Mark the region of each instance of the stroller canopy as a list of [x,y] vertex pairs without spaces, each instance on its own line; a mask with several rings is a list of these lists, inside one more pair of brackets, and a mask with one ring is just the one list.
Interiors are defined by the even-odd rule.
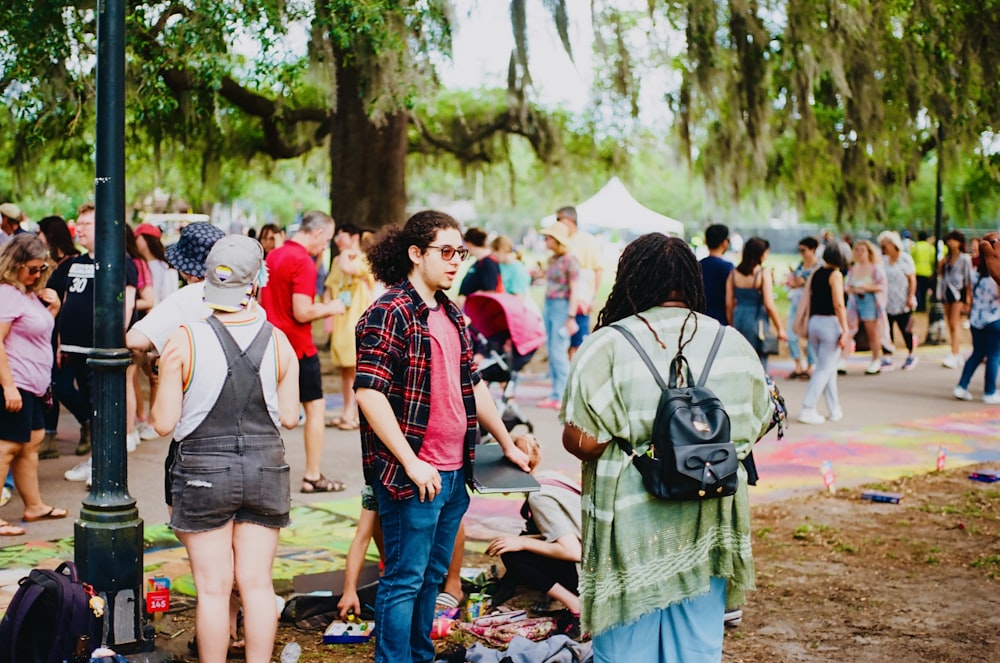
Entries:
[[492,337],[502,332],[508,332],[517,354],[526,355],[534,351],[544,343],[546,338],[542,321],[536,313],[529,309],[522,298],[508,293],[476,292],[467,296],[465,304],[465,312],[474,328],[488,338]]

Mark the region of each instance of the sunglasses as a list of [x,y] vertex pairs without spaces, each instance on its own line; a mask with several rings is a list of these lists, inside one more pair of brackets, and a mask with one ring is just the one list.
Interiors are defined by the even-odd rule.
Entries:
[[469,250],[464,248],[457,248],[450,246],[442,246],[428,245],[427,249],[435,249],[440,251],[442,259],[449,262],[455,255],[458,255],[461,260],[465,260],[469,254]]
[[49,267],[46,263],[40,266],[34,267],[23,266],[27,271],[28,275],[33,276],[43,273],[48,270]]

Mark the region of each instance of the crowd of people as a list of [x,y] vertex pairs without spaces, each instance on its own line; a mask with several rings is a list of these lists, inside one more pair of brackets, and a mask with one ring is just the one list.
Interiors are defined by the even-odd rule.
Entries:
[[[229,235],[209,223],[191,223],[166,247],[162,229],[146,223],[127,229],[122,334],[135,359],[127,374],[127,450],[155,437],[171,437],[164,464],[164,496],[173,529],[187,550],[198,594],[196,622],[200,660],[224,661],[242,605],[246,661],[270,660],[276,625],[271,574],[280,529],[288,525],[292,479],[279,429],[302,426],[305,454],[300,493],[344,491],[345,483],[322,472],[325,428],[359,432],[365,483],[362,516],[348,558],[342,615],[361,612],[357,583],[368,542],[375,538],[383,564],[374,610],[378,631],[375,661],[433,661],[432,621],[463,599],[460,578],[468,487],[481,432],[494,439],[512,464],[536,476],[543,488],[525,499],[523,535],[497,537],[486,546],[506,567],[502,590],[528,584],[562,604],[575,628],[592,635],[594,660],[720,661],[725,617],[754,585],[746,470],[740,465],[737,493],[694,503],[653,498],[612,440],[625,439],[640,453],[648,452],[660,392],[641,358],[610,325],[627,328],[650,355],[683,354],[695,368],[720,355],[706,384],[726,407],[737,457],[748,464],[753,445],[774,425],[777,397],[766,362],[786,342],[795,367],[788,378],[809,380],[798,420],[812,425],[843,418],[836,382],[846,359],[864,339],[872,352],[866,375],[894,368],[894,330],[908,351],[900,369],[916,366],[912,319],[931,287],[944,308],[952,344],[945,366],[960,367],[962,313],[969,313],[973,345],[953,395],[968,401],[971,376],[986,361],[985,403],[1000,403],[1000,295],[987,270],[998,261],[988,240],[970,257],[960,231],[945,236],[946,256],[927,273],[927,249],[887,230],[871,241],[805,237],[798,242],[799,261],[779,284],[767,264],[770,246],[764,238],[748,238],[735,265],[728,260],[729,229],[715,224],[704,232],[709,255],[699,263],[686,241],[656,233],[642,235],[622,251],[606,302],[599,299],[604,269],[598,240],[579,228],[576,209],[563,206],[541,231],[548,260],[529,270],[509,238],[462,226],[446,213],[425,210],[375,233],[316,211],[306,212],[290,234],[270,223],[251,236]],[[6,407],[0,413],[0,474],[9,471],[24,505],[23,523],[66,517],[68,511],[44,502],[38,480],[38,459],[59,456],[57,425],[61,403],[80,425],[74,453],[89,456],[92,373],[86,359],[94,347],[95,209],[81,205],[72,228],[59,216],[41,219],[37,235],[23,229],[20,209],[0,204],[5,244],[0,250],[0,377]],[[512,436],[478,367],[482,356],[465,305],[479,295],[521,298],[544,332],[551,391],[536,407],[559,411],[564,449],[582,461],[582,481],[537,469],[542,455],[533,435]],[[322,363],[335,368],[344,404],[338,414],[326,413]],[[90,481],[90,458],[65,473],[68,480]],[[782,319],[775,301],[780,286],[789,292],[790,314]],[[330,343],[327,357],[313,338],[320,320]],[[0,519],[0,536],[21,536],[25,529]],[[534,282],[543,292],[541,307],[534,307],[529,289]]]
[[[784,282],[789,302],[787,325],[779,318],[775,304],[774,275],[764,266],[769,248],[766,240],[755,236],[746,241],[737,265],[725,257],[729,248],[729,229],[717,223],[704,232],[708,256],[700,261],[708,314],[724,324],[732,325],[753,345],[766,371],[769,356],[779,351],[766,343],[772,324],[778,340],[786,342],[795,367],[786,377],[810,381],[798,416],[801,423],[816,424],[842,419],[836,377],[847,373],[847,359],[864,345],[872,356],[863,373],[873,375],[896,368],[911,370],[918,364],[913,314],[927,310],[928,298],[942,305],[950,350],[943,360],[943,367],[964,369],[952,395],[961,400],[972,400],[968,385],[978,366],[986,364],[983,401],[992,405],[1000,402],[995,386],[1000,358],[1000,311],[996,282],[989,277],[986,253],[993,245],[974,237],[967,249],[965,234],[954,229],[942,237],[943,257],[936,264],[934,240],[921,231],[915,241],[895,231],[883,231],[872,241],[824,236],[823,241],[807,235],[798,242],[799,262],[790,268]],[[961,354],[962,326],[971,331],[973,349],[967,358]],[[906,349],[905,359],[896,365],[897,339]],[[826,416],[816,409],[821,395],[827,404]]]

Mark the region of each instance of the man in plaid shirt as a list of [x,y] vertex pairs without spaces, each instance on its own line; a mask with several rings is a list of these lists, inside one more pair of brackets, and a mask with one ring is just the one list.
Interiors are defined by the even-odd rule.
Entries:
[[361,432],[365,478],[375,491],[384,539],[385,572],[380,582],[376,604],[376,663],[432,662],[435,650],[430,638],[436,595],[448,568],[458,527],[470,501],[466,483],[470,481],[478,423],[499,441],[507,458],[528,472],[528,458],[514,444],[497,411],[492,396],[474,366],[471,343],[461,311],[444,293],[453,283],[462,260],[467,254],[458,223],[444,212],[426,211],[413,215],[402,227],[391,227],[381,232],[367,254],[374,276],[391,287],[364,313],[357,326],[358,350],[357,373],[354,385],[361,414]]

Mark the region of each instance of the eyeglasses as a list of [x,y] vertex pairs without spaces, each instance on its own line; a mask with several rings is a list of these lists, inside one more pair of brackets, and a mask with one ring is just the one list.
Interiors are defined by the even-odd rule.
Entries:
[[48,270],[49,266],[47,264],[43,264],[43,265],[35,267],[29,267],[25,265],[23,266],[27,271],[28,275],[33,276],[43,273]]
[[464,248],[458,248],[450,246],[442,246],[428,245],[427,249],[436,249],[440,251],[442,259],[446,261],[450,261],[457,254],[462,261],[467,258],[469,254],[469,250]]

